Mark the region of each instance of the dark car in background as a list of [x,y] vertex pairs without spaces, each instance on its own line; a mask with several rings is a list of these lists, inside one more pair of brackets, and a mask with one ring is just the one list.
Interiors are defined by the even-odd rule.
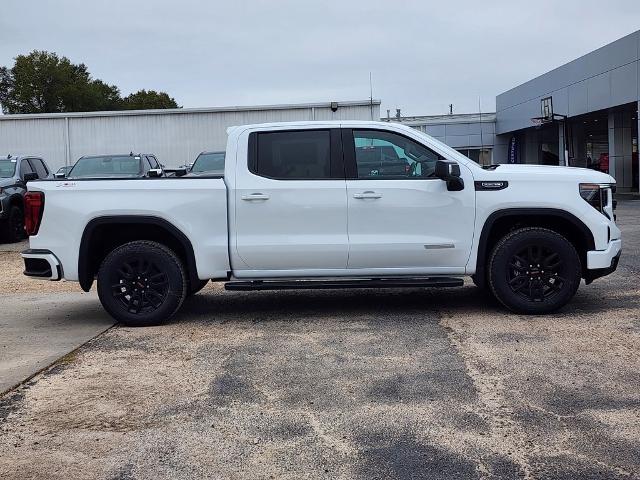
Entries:
[[77,161],[71,170],[67,173],[66,178],[71,179],[100,178],[134,178],[157,177],[165,176],[163,167],[153,154],[118,154],[106,155],[84,156]]
[[8,156],[0,156],[0,240],[13,243],[18,241],[25,237],[24,224],[24,196],[27,190],[26,183],[32,180],[50,178],[50,170],[43,159],[35,156],[22,155],[18,156],[6,155]]
[[225,152],[221,152],[203,152],[199,154],[189,171],[190,176],[211,175],[223,175],[225,167]]

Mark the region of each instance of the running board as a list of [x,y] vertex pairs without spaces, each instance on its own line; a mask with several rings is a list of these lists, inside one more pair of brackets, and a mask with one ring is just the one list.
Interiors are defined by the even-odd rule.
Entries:
[[420,277],[418,278],[383,278],[361,279],[301,280],[274,280],[232,281],[225,283],[225,289],[237,291],[264,290],[320,289],[372,288],[391,288],[414,287],[458,287],[463,285],[463,280],[459,278],[443,277]]

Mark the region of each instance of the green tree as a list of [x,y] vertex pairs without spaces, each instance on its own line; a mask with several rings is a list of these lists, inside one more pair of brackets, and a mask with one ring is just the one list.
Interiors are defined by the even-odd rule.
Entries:
[[67,57],[59,57],[57,54],[43,51],[34,51],[29,54],[16,56],[14,67],[0,67],[0,104],[5,114],[100,111],[129,109],[168,108],[177,108],[175,100],[163,92],[148,91],[142,90],[122,99],[118,88],[97,79],[93,79],[84,64],[73,64]]
[[131,94],[123,99],[123,109],[132,110],[157,109],[178,108],[178,105],[175,100],[166,93],[162,92],[157,92],[153,90],[148,91],[143,89]]

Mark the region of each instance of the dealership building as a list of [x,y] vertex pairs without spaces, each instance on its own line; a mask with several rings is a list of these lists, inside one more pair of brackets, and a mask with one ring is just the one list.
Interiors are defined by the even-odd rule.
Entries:
[[503,162],[510,161],[526,163],[554,163],[593,168],[608,172],[615,177],[620,191],[638,192],[639,175],[638,166],[638,144],[640,93],[640,30],[497,96],[496,103],[496,142],[493,161]]
[[400,121],[436,137],[481,163],[518,163],[564,165],[591,168],[607,172],[616,178],[619,192],[639,193],[638,143],[640,95],[640,30],[496,96],[496,113],[415,117],[383,118],[388,121]]

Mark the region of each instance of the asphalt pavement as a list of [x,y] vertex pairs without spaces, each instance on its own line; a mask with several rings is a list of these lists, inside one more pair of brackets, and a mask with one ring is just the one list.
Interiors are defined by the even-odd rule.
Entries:
[[3,294],[0,303],[0,394],[10,389],[109,328],[114,322],[101,308],[95,294],[71,293],[32,293],[8,295]]
[[[103,479],[213,478],[444,479],[506,478],[572,479],[640,478],[640,202],[621,202],[617,213],[624,237],[624,252],[617,273],[581,288],[572,303],[556,314],[536,317],[510,314],[473,286],[445,290],[427,289],[261,292],[227,292],[213,285],[186,302],[181,312],[166,326],[138,329],[115,326],[12,392],[0,397],[0,478]],[[76,295],[51,315],[57,321],[70,308],[74,317],[97,322],[99,306],[94,298]],[[1,314],[8,315],[20,304],[20,298]]]

